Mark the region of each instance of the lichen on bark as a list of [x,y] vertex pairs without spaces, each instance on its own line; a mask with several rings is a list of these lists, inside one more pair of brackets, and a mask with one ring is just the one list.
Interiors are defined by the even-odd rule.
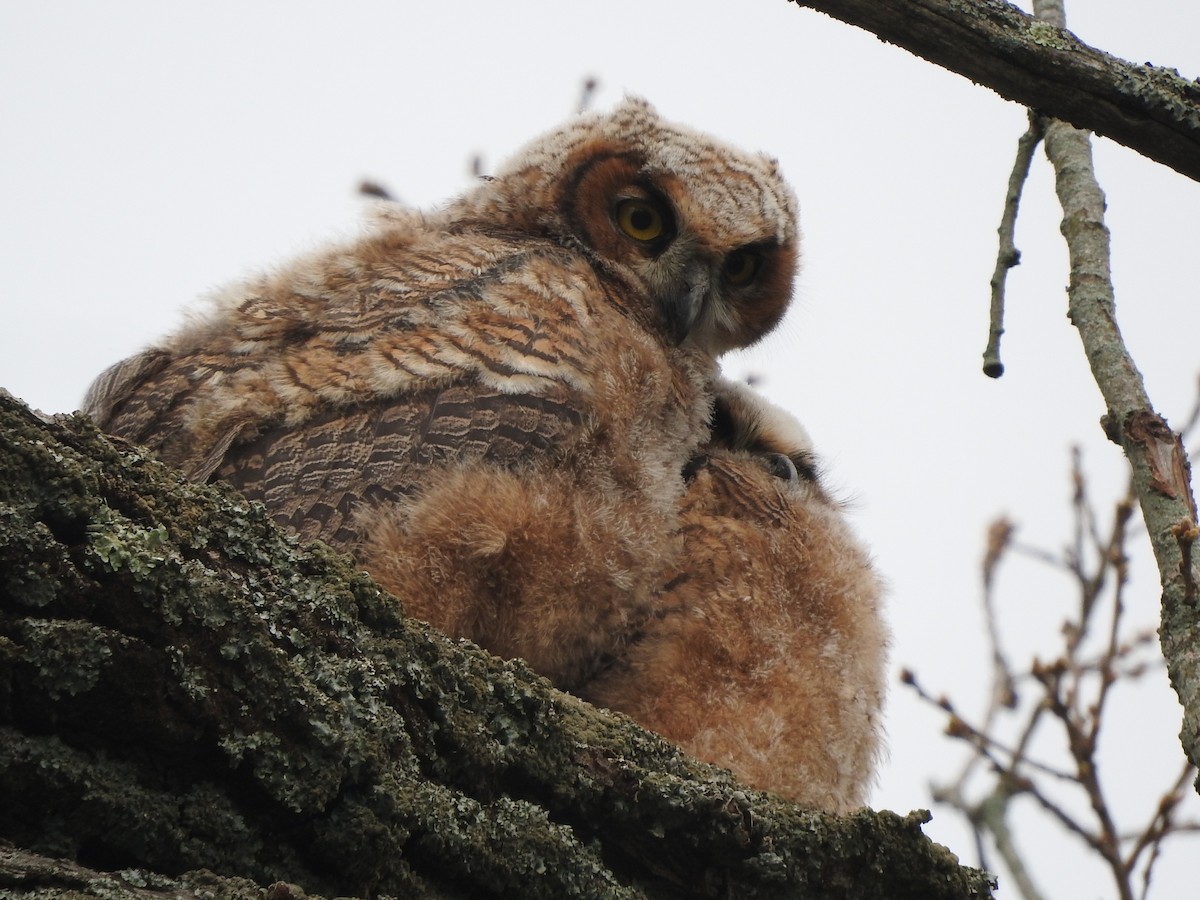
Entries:
[[195,485],[131,447],[111,444],[82,417],[41,418],[6,396],[0,399],[0,835],[0,893],[43,896],[268,895],[607,897],[986,897],[990,881],[920,833],[926,815],[864,812],[846,817],[819,815],[745,787],[626,720],[559,692],[520,663],[502,661],[405,617],[401,606],[345,558],[319,545],[305,547],[275,527],[261,508],[220,485]]

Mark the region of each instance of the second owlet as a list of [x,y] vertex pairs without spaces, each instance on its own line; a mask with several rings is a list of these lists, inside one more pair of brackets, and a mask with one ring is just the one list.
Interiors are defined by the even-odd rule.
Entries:
[[392,592],[447,629],[503,656],[520,656],[564,689],[582,684],[652,617],[684,547],[678,520],[686,467],[708,435],[718,355],[758,340],[780,320],[790,299],[798,242],[795,199],[770,158],[743,152],[660,118],[647,103],[630,98],[609,113],[583,116],[532,142],[494,176],[443,208],[428,214],[388,207],[362,238],[303,258],[217,295],[207,315],[98,377],[85,401],[85,409],[111,434],[148,446],[195,479],[228,481],[298,534],[350,552]]
[[625,713],[700,758],[726,767],[752,786],[777,792],[806,806],[844,813],[864,805],[882,749],[882,708],[889,634],[881,610],[882,588],[869,557],[818,480],[811,444],[801,424],[739,384],[720,384],[711,440],[687,467],[688,489],[681,503],[681,527],[684,537],[683,567],[665,586],[658,610],[603,669],[576,691],[591,701]]

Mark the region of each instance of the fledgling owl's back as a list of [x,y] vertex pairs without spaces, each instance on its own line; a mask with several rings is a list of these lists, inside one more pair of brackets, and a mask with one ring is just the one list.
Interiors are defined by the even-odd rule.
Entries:
[[295,532],[347,550],[422,617],[498,652],[522,657],[565,688],[580,682],[656,608],[662,577],[680,551],[678,520],[684,467],[706,437],[718,354],[756,341],[778,322],[789,302],[799,243],[795,200],[772,162],[664,120],[643,100],[627,100],[608,113],[581,117],[532,142],[493,177],[438,211],[420,213],[389,205],[360,239],[310,255],[219,294],[208,315],[99,377],[85,406],[107,432],[147,445],[197,480],[217,478],[236,486]]

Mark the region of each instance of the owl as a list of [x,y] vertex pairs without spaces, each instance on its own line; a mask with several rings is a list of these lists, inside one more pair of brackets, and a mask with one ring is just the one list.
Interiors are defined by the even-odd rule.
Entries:
[[385,204],[361,238],[304,257],[217,294],[206,314],[97,378],[84,407],[110,434],[147,446],[195,479],[228,481],[298,535],[351,553],[415,615],[503,656],[522,657],[562,688],[579,686],[657,612],[665,572],[677,569],[684,541],[678,522],[687,466],[709,434],[719,354],[755,342],[778,322],[789,303],[799,240],[795,199],[770,158],[743,152],[662,118],[644,101],[629,98],[609,113],[582,116],[532,142],[494,175],[439,210],[422,212]]
[[778,792],[806,806],[843,813],[864,805],[882,745],[882,708],[889,634],[881,612],[881,585],[866,551],[853,535],[842,512],[820,485],[809,438],[798,422],[739,385],[727,383],[719,389],[711,441],[687,468],[688,487],[681,503],[684,567],[666,584],[658,610],[600,672],[578,690],[587,700],[625,713],[700,758],[727,767],[749,784]]

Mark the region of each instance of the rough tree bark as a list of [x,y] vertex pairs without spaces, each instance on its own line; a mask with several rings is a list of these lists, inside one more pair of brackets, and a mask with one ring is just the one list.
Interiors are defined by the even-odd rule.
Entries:
[[[1110,235],[1104,220],[1106,200],[1094,172],[1089,133],[1053,119],[1045,127],[1046,152],[1055,170],[1057,191],[1063,211],[1061,227],[1069,252],[1068,314],[1079,333],[1095,381],[1108,407],[1104,422],[1107,433],[1125,451],[1159,571],[1163,591],[1160,639],[1172,684],[1185,711],[1180,741],[1192,764],[1200,767],[1200,648],[1196,632],[1197,574],[1192,552],[1197,536],[1197,511],[1192,492],[1189,460],[1181,439],[1153,407],[1142,378],[1118,328],[1110,266]],[[1035,0],[1036,14],[1060,26],[1066,22],[1061,0]]]
[[0,892],[7,896],[294,896],[309,894],[423,897],[821,897],[962,898],[990,896],[989,879],[922,835],[924,815],[864,812],[846,817],[816,814],[740,786],[725,772],[695,761],[629,722],[556,691],[518,662],[503,662],[404,617],[400,605],[342,557],[318,545],[302,546],[273,526],[262,509],[222,486],[197,486],[130,447],[112,445],[81,416],[44,421],[8,396],[0,399],[0,840]]
[[790,0],[862,28],[925,59],[964,76],[1042,114],[1106,136],[1193,179],[1200,180],[1200,83],[1185,80],[1175,70],[1122,61],[1082,43],[1070,32],[1039,20],[1000,0]]

